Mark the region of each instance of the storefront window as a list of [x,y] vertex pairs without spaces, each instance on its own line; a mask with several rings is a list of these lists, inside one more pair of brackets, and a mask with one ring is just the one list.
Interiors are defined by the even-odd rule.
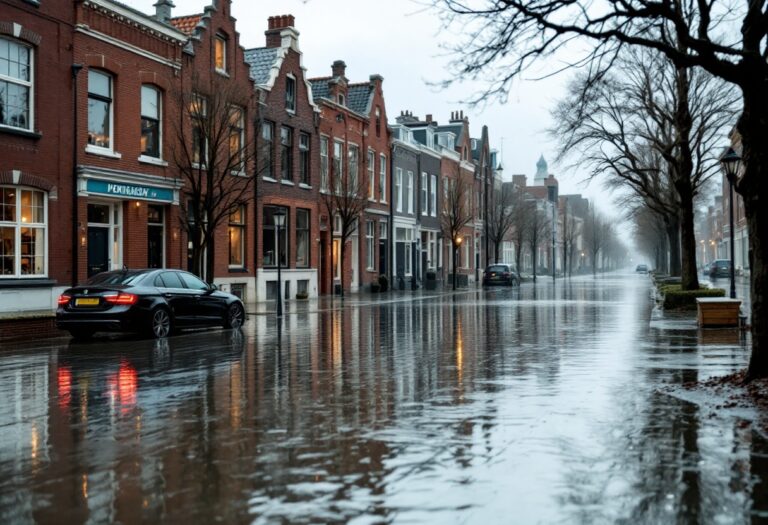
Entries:
[[289,224],[288,209],[284,207],[270,206],[264,206],[263,213],[262,229],[263,233],[262,246],[263,267],[276,267],[278,246],[277,237],[277,228],[275,227],[274,214],[279,210],[286,214],[285,225],[281,228],[280,235],[279,251],[281,266],[286,267],[288,259],[288,238]]
[[309,247],[310,223],[310,210],[304,209],[297,209],[296,214],[296,266],[304,268],[309,267],[310,254]]
[[230,214],[229,221],[229,267],[241,268],[244,267],[245,241],[245,206],[240,206],[234,212]]
[[45,192],[15,187],[0,187],[0,278],[15,277],[44,276],[47,272],[47,257],[46,248],[47,244],[46,199]]

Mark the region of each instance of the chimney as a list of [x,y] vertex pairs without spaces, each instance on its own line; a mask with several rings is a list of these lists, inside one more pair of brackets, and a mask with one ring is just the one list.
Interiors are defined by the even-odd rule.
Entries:
[[293,15],[282,15],[278,16],[273,16],[268,18],[268,29],[265,33],[266,37],[266,47],[270,48],[281,47],[282,43],[282,39],[281,34],[284,29],[295,27],[295,19]]
[[427,124],[431,124],[433,120],[433,115],[431,114],[427,114],[425,118]]
[[166,24],[170,22],[172,10],[175,6],[171,0],[159,0],[154,4],[155,10],[155,18],[159,21]]
[[346,65],[343,60],[335,60],[332,65],[332,77],[345,77]]

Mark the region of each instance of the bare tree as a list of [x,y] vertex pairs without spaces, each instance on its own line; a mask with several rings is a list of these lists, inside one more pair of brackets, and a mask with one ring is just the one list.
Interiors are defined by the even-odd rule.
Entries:
[[175,138],[172,154],[173,163],[180,173],[184,182],[185,197],[180,204],[182,225],[187,233],[192,249],[192,272],[212,283],[214,278],[215,244],[215,232],[250,199],[255,179],[253,169],[255,154],[254,147],[246,138],[247,117],[251,105],[250,93],[244,93],[233,83],[219,77],[205,83],[195,75],[189,87],[180,89],[175,95],[182,110],[173,127]]
[[538,207],[538,201],[534,200],[528,200],[525,204],[527,218],[525,223],[526,229],[525,237],[532,257],[533,273],[533,281],[536,282],[537,274],[537,251],[540,243],[549,238],[551,231],[551,222],[546,212]]
[[455,291],[456,283],[457,265],[455,259],[455,255],[461,243],[461,231],[474,219],[469,201],[472,187],[461,175],[457,165],[456,176],[448,179],[448,187],[445,193],[441,218],[441,228],[444,236],[450,239],[452,249],[451,254],[453,265],[453,288]]
[[348,241],[358,229],[361,216],[367,205],[369,192],[368,183],[368,178],[360,176],[359,161],[359,151],[355,149],[349,149],[346,170],[344,166],[344,158],[334,159],[333,166],[328,175],[328,190],[321,193],[332,227],[331,231],[339,231],[340,247],[339,257],[340,255],[341,296],[344,297],[344,279],[345,259]]
[[600,256],[606,247],[609,235],[610,224],[605,221],[601,214],[596,211],[594,205],[591,205],[587,218],[585,222],[584,237],[586,248],[589,253],[593,276],[596,276]]
[[518,272],[522,272],[522,256],[526,241],[526,234],[528,230],[528,222],[529,218],[527,214],[528,208],[521,197],[518,205],[514,207],[513,220],[513,225],[511,229],[510,237],[515,249],[516,268]]
[[[765,0],[736,3],[726,0],[689,2],[650,0],[627,0],[619,2],[594,2],[590,0],[484,0],[468,5],[462,0],[434,0],[449,18],[458,16],[463,27],[471,28],[466,39],[456,44],[458,77],[476,78],[487,73],[490,84],[486,92],[504,97],[514,79],[540,59],[556,56],[567,47],[570,53],[575,49],[583,53],[550,73],[574,66],[587,66],[595,79],[599,78],[614,62],[622,47],[633,46],[657,50],[666,55],[677,67],[700,67],[740,89],[744,108],[735,127],[741,139],[743,169],[736,183],[736,190],[743,196],[749,233],[751,266],[752,352],[747,374],[748,379],[768,376],[768,210],[759,198],[768,194],[768,150],[764,143],[768,130],[768,105],[765,94],[768,77],[768,4]],[[570,45],[579,38],[579,45]]]
[[567,274],[570,277],[572,273],[573,260],[575,256],[576,246],[576,242],[582,234],[582,225],[573,213],[569,213],[570,205],[566,199],[563,207],[562,220],[562,238],[563,260],[563,275]]
[[521,205],[521,200],[519,192],[515,190],[512,183],[507,182],[502,184],[500,189],[491,192],[489,199],[489,204],[487,210],[487,228],[489,240],[493,243],[494,251],[494,262],[498,263],[502,246],[515,221],[517,209]]

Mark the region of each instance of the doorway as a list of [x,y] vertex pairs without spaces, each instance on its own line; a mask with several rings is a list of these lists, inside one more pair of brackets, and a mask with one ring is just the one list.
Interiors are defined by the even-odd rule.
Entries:
[[164,213],[164,207],[161,205],[148,205],[148,246],[147,250],[148,258],[148,268],[165,268],[165,248]]
[[89,202],[87,208],[88,228],[87,273],[89,277],[98,273],[112,269],[120,268],[122,264],[121,219],[121,207],[119,203],[100,203]]

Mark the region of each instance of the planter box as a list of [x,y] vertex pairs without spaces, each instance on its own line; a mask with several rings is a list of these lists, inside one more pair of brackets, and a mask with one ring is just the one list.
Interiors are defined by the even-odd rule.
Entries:
[[699,327],[737,327],[739,323],[739,313],[741,302],[740,300],[727,298],[696,298]]

